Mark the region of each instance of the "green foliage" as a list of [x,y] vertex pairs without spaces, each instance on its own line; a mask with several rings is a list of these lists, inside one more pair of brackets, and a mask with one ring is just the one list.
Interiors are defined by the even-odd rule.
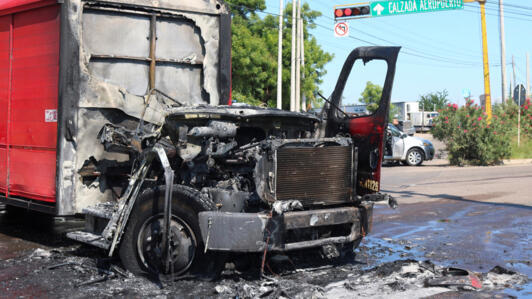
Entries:
[[359,98],[359,102],[364,104],[366,105],[368,110],[372,113],[376,111],[379,105],[380,100],[382,95],[382,87],[377,84],[373,84],[372,82],[368,81],[365,88],[361,94],[361,98]]
[[[239,102],[243,102],[255,105],[275,107],[276,103],[277,83],[278,20],[277,16],[268,15],[263,18],[259,17],[256,12],[265,8],[265,0],[228,0],[233,15],[232,26],[232,69],[233,99]],[[316,106],[320,105],[321,99],[315,97],[315,92],[322,82],[322,78],[326,73],[324,65],[332,60],[333,56],[322,50],[316,39],[307,31],[315,27],[314,22],[321,12],[311,10],[309,5],[305,3],[302,7],[302,15],[304,27],[305,66],[302,70],[302,78],[301,89],[308,101]],[[283,80],[282,84],[283,92],[283,108],[288,109],[290,96],[291,34],[291,3],[287,4],[283,24]]]
[[394,105],[395,104],[390,103],[389,114],[389,121],[390,121],[395,118],[395,116],[399,114],[400,113],[399,109],[400,108]]
[[448,93],[447,89],[442,91],[434,92],[433,93],[429,93],[420,97],[419,104],[420,110],[423,106],[425,111],[435,111],[446,108],[444,107],[449,103],[448,97]]
[[530,99],[526,99],[525,104],[524,102],[520,108],[521,118],[521,125],[522,133],[532,139],[532,108]]
[[444,142],[447,148],[451,165],[462,165],[466,164],[477,165],[490,165],[499,163],[505,158],[509,158],[511,153],[510,145],[512,124],[511,117],[503,108],[494,109],[492,120],[488,121],[486,115],[479,106],[471,101],[467,101],[466,105],[460,108],[455,104],[449,104],[443,109],[439,110],[439,115],[433,122],[432,132],[434,137]]
[[517,142],[517,138],[515,135],[512,139],[511,150],[511,158],[516,159],[528,159],[532,158],[532,138],[531,138],[526,135],[522,136],[521,135],[520,145],[518,146]]

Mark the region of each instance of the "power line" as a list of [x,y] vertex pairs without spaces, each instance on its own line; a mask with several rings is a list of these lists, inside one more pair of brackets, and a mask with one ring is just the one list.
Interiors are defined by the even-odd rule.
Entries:
[[[410,51],[420,53],[423,57],[431,56],[442,61],[441,59],[444,59],[450,62],[462,64],[472,64],[476,65],[480,64],[477,62],[467,61],[454,59],[437,55],[433,54],[425,54],[427,53],[412,48],[407,46],[403,46],[403,48],[410,50]],[[392,44],[399,45],[399,44],[379,37],[361,30],[355,29],[353,28],[351,29],[361,33],[376,39]],[[329,17],[324,17],[329,19],[334,21],[334,19]]]
[[[467,61],[462,60],[458,60],[446,57],[431,54],[427,54],[415,49],[405,46],[402,48],[407,49],[402,51],[403,54],[423,59],[430,60],[438,62],[449,63],[458,65],[463,66],[477,67],[483,64],[479,62]],[[349,38],[374,46],[378,46],[378,44],[367,40],[352,36],[349,36]],[[397,43],[389,41],[385,39],[380,38],[370,34],[363,31],[357,30],[362,33],[372,37],[388,43],[397,45]],[[262,10],[257,10],[254,12],[275,16],[279,16],[279,14]],[[333,29],[327,26],[320,24],[316,22],[311,23],[325,29],[329,31],[333,32]],[[231,4],[229,5],[242,8],[249,8],[241,5]],[[324,16],[326,18],[333,20],[332,18]]]
[[[505,9],[505,19],[511,19],[525,21],[532,21],[532,14],[526,14],[514,12],[510,11],[512,10]],[[498,16],[498,8],[486,7],[486,15],[494,16]],[[473,5],[464,5],[464,11],[469,12],[477,12],[479,13],[477,6]],[[531,17],[529,18],[518,17],[511,15],[507,15],[509,14],[513,14],[519,16],[520,16]],[[473,9],[474,10],[469,10],[469,8]]]

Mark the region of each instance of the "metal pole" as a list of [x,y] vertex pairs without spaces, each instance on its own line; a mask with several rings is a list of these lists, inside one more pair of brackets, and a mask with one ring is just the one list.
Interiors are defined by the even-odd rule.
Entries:
[[290,100],[290,111],[295,111],[295,71],[296,49],[296,29],[297,25],[296,20],[296,5],[295,0],[293,0],[292,3],[292,24],[291,22],[292,27],[291,34],[292,32],[291,41],[291,80],[290,89],[291,93]]
[[295,106],[295,111],[300,112],[301,96],[301,87],[300,89],[301,83],[301,53],[300,36],[301,26],[300,28],[301,10],[301,0],[297,0],[297,17],[296,22],[297,26],[296,31],[297,31],[296,36],[296,83]]
[[424,131],[424,123],[425,109],[423,101],[422,103],[422,118],[421,131],[422,135]]
[[[305,71],[304,73],[305,65],[305,50],[304,41],[305,43],[304,34],[304,23],[302,18],[300,21],[301,32],[300,41],[301,45],[300,47],[301,55],[301,59],[302,75],[301,75],[303,82],[305,78]],[[307,111],[307,103],[305,94],[303,91],[302,96],[302,109],[303,111]]]
[[516,84],[517,87],[518,85],[518,129],[517,144],[519,148],[520,145],[520,131],[521,107],[521,86]]
[[485,102],[488,121],[491,120],[492,115],[491,102],[490,82],[489,71],[488,51],[487,36],[486,22],[485,9],[485,0],[479,0],[481,15],[482,38],[483,54],[484,83]]
[[[519,147],[520,145],[520,114],[521,110],[520,105],[520,87],[519,89],[519,93],[518,95],[519,97],[517,101],[518,105],[518,130],[517,143]],[[515,68],[514,57],[512,54],[512,61],[513,77],[513,81],[515,86],[519,86],[518,85],[516,81],[516,75]],[[511,91],[512,97],[513,99],[513,88]],[[515,98],[514,101],[515,103]]]
[[529,58],[529,54],[527,51],[526,56],[526,96],[527,98],[530,97],[530,73]]
[[283,9],[284,9],[283,5],[284,0],[280,0],[279,24],[278,49],[278,61],[277,84],[277,107],[278,109],[282,109],[282,68],[283,70],[282,61],[282,52],[283,30]]
[[501,58],[501,71],[502,93],[502,100],[503,104],[505,102],[506,84],[506,72],[505,65],[506,67],[505,56],[505,38],[504,21],[504,17],[503,0],[499,0],[499,14],[500,36]]
[[515,82],[514,84],[515,78],[515,71],[514,58],[512,54],[512,62],[513,76],[510,76],[510,99],[514,100],[513,99],[513,93]]
[[512,84],[510,92],[511,93],[511,97],[513,100],[513,92],[515,88],[516,85],[517,87],[516,77],[515,64],[514,60],[514,56],[512,54],[512,63],[513,77]]

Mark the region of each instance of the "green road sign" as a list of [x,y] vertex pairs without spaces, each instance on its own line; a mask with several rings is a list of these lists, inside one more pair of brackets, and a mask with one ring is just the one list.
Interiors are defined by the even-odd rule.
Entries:
[[463,8],[463,0],[393,0],[391,1],[378,1],[370,2],[370,9],[372,17],[399,15],[414,13],[418,13],[440,11],[446,10],[461,9]]

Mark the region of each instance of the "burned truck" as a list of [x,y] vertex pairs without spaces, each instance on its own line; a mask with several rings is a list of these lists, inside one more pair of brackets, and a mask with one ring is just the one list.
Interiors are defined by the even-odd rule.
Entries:
[[[135,273],[184,274],[216,258],[217,253],[250,253],[285,252],[313,248],[321,249],[331,256],[351,252],[371,229],[373,202],[387,200],[394,206],[392,197],[379,193],[383,144],[398,47],[363,47],[353,50],[344,64],[334,91],[319,115],[231,104],[231,19],[229,7],[222,1],[121,0],[9,0],[0,4],[0,64],[2,87],[0,110],[0,202],[61,216],[81,215],[85,216],[85,230],[70,232],[67,237],[102,248],[110,255],[118,254],[126,268]],[[379,107],[371,116],[349,116],[339,108],[344,88],[356,61],[368,62],[374,60],[386,62],[387,70]]]

